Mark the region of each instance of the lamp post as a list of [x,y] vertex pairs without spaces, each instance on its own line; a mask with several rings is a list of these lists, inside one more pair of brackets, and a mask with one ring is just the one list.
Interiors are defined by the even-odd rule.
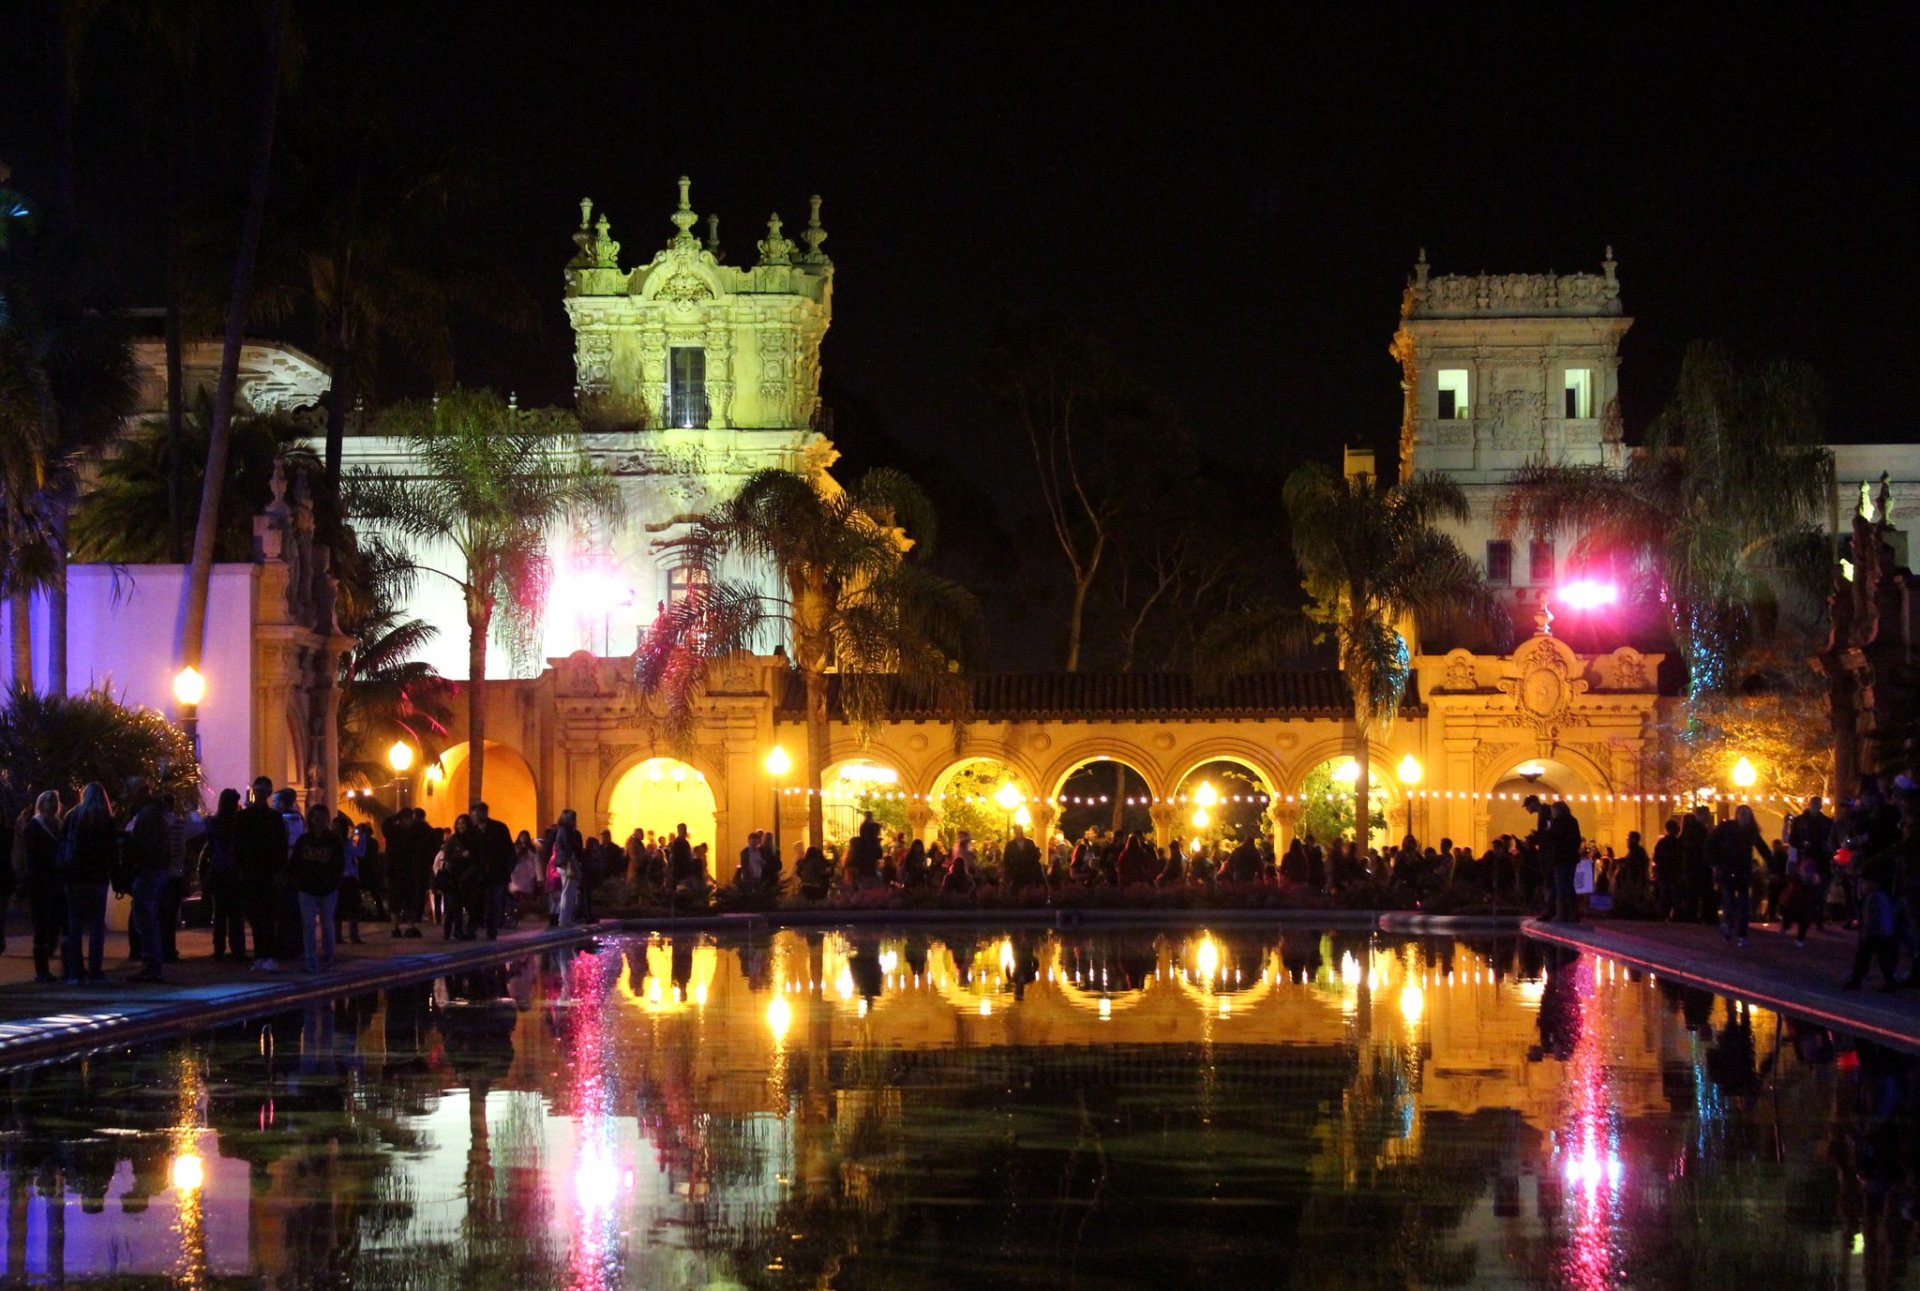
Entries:
[[197,707],[204,700],[207,689],[206,678],[195,666],[189,665],[180,670],[173,680],[173,692],[180,709],[180,726],[189,741],[195,760],[199,759],[200,750],[197,725]]
[[780,780],[791,770],[791,759],[782,746],[776,744],[765,759],[765,768],[775,782],[773,797],[773,839],[776,858],[780,856],[781,843],[780,836]]
[[1413,787],[1418,784],[1423,775],[1423,767],[1414,755],[1409,752],[1397,766],[1397,775],[1406,791],[1406,835],[1413,835]]
[[410,780],[406,774],[414,760],[414,751],[405,741],[396,741],[388,751],[387,759],[390,767],[394,771],[397,788],[398,809],[405,811],[410,805]]
[[1022,804],[1023,796],[1019,788],[1010,780],[1002,783],[995,794],[995,802],[1001,806],[1006,817],[1002,835],[1010,835],[1014,809]]
[[1742,755],[1734,765],[1731,771],[1731,778],[1734,785],[1741,790],[1750,790],[1757,781],[1757,770],[1748,757]]

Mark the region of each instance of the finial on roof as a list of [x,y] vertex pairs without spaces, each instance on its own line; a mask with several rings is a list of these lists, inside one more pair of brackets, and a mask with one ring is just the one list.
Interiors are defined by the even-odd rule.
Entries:
[[807,246],[807,250],[801,258],[803,262],[811,264],[825,263],[826,259],[821,247],[828,235],[820,223],[820,214],[822,199],[820,195],[814,194],[809,198],[810,210],[809,222],[803,233],[803,240]]
[[683,175],[678,179],[679,193],[679,206],[670,218],[678,231],[671,244],[677,248],[696,249],[699,242],[690,231],[698,222],[698,217],[690,205],[690,178]]
[[795,244],[782,235],[783,221],[775,211],[769,216],[768,236],[757,243],[761,265],[785,265],[791,263]]
[[717,257],[720,251],[719,218],[717,213],[710,213],[707,217],[707,226],[706,249]]
[[1422,245],[1419,249],[1415,267],[1415,286],[1423,290],[1427,283],[1429,275],[1429,267],[1426,248]]
[[591,197],[583,197],[579,203],[581,214],[580,228],[584,230],[590,225],[593,203]]
[[1603,267],[1606,277],[1611,281],[1616,275],[1617,262],[1615,258],[1614,249],[1611,244],[1606,244],[1603,262]]

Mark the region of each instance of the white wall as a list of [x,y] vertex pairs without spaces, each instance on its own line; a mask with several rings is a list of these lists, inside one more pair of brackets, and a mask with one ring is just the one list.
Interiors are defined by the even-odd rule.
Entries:
[[[68,687],[74,694],[100,684],[124,704],[149,707],[173,718],[172,679],[177,670],[187,576],[185,566],[161,565],[108,566],[80,564],[69,568]],[[254,605],[257,568],[250,564],[222,564],[212,570],[202,670],[208,678],[207,698],[199,707],[200,740],[210,802],[222,787],[243,788],[253,777],[252,718]],[[48,675],[48,608],[44,597],[35,597],[32,608],[35,681],[44,689]],[[11,652],[0,648],[0,678],[12,685]]]

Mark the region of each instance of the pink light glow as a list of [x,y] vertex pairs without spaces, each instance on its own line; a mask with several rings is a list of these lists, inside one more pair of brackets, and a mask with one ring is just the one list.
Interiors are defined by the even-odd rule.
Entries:
[[1619,589],[1613,584],[1584,579],[1571,582],[1559,588],[1555,598],[1570,608],[1584,610],[1617,603]]

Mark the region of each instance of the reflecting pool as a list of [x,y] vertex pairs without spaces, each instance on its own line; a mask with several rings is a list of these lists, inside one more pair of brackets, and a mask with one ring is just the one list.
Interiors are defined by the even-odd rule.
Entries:
[[1908,1282],[1916,1180],[1915,1059],[1599,961],[1519,940],[1425,940],[1309,931],[861,932],[635,938],[313,1006],[185,1038],[7,1074],[5,1274],[11,1279],[216,1287],[903,1287],[1892,1286]]

